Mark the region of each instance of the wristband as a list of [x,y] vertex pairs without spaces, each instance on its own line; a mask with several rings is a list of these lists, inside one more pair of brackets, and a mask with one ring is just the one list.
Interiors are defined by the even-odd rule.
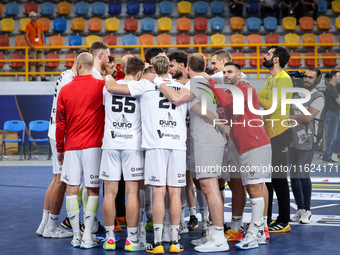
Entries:
[[157,77],[153,80],[153,82],[156,86],[158,90],[159,88],[161,85],[161,84],[165,83],[164,82],[161,78]]

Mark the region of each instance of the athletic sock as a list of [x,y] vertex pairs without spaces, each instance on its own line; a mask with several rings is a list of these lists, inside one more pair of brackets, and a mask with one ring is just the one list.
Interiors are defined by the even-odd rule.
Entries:
[[240,229],[241,225],[241,222],[242,216],[232,216],[230,227],[231,230],[235,232],[236,232]]
[[224,228],[224,227],[213,226],[214,230],[213,235],[214,239],[219,243],[221,243],[225,241]]
[[195,215],[193,216],[196,216],[196,207],[189,207],[189,215],[191,216]]
[[162,241],[162,240],[163,224],[153,224],[154,232],[154,242],[155,244]]
[[179,225],[171,225],[170,228],[170,239],[171,241],[175,241],[178,242],[178,237]]
[[106,238],[109,239],[113,239],[115,241],[114,226],[114,225],[112,226],[105,226],[106,232]]
[[85,215],[84,224],[85,226],[84,237],[87,239],[91,238],[92,231],[95,233],[97,231],[98,227],[97,227],[94,232],[94,224],[97,218],[98,205],[99,201],[99,196],[89,196],[86,205]]
[[48,228],[52,230],[56,229],[58,226],[58,221],[59,215],[53,215],[50,213],[47,225]]
[[43,215],[41,223],[46,225],[48,223],[50,211],[48,210],[43,209]]
[[69,218],[73,233],[74,236],[78,237],[80,236],[79,219],[79,210],[77,198],[77,195],[73,195],[75,196],[66,196],[66,204],[67,214]]
[[264,205],[264,201],[263,197],[259,197],[261,198],[252,198],[250,199],[251,203],[252,213],[252,217],[251,222],[249,226],[248,232],[250,232],[256,235],[260,229],[262,224],[261,224],[263,212]]
[[138,232],[137,227],[133,227],[135,228],[127,228],[127,231],[128,237],[131,241],[136,242],[138,241]]
[[268,216],[263,216],[262,218],[264,222],[264,227],[268,227],[267,220]]

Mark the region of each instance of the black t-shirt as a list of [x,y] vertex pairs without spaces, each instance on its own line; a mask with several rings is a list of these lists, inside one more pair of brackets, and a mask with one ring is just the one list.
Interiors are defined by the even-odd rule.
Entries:
[[339,115],[339,109],[340,109],[339,105],[335,100],[339,97],[338,92],[335,86],[329,84],[326,89],[324,93],[326,102],[325,111],[331,111]]

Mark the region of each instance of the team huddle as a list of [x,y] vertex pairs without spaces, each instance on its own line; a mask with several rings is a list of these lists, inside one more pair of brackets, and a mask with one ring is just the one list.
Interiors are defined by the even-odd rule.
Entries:
[[[102,240],[104,250],[115,250],[117,238],[114,233],[116,213],[115,201],[118,190],[118,184],[123,174],[126,187],[126,212],[127,234],[125,251],[143,251],[156,254],[164,254],[163,242],[170,242],[170,253],[181,253],[184,249],[180,242],[180,235],[198,227],[195,203],[194,182],[202,219],[202,238],[190,241],[198,252],[219,252],[229,250],[228,241],[240,241],[234,246],[239,249],[250,249],[266,244],[269,237],[268,222],[271,218],[272,189],[267,189],[266,183],[272,183],[271,171],[262,171],[276,164],[272,159],[280,158],[281,151],[273,147],[273,137],[285,136],[283,144],[289,143],[292,125],[289,119],[289,104],[285,115],[281,115],[281,104],[272,115],[262,117],[254,112],[262,107],[267,111],[273,104],[272,88],[293,87],[291,79],[283,69],[289,58],[289,53],[283,47],[271,46],[262,64],[270,69],[272,75],[259,95],[249,82],[238,64],[233,62],[228,51],[219,49],[211,56],[212,69],[216,72],[211,76],[205,73],[206,61],[204,55],[197,53],[189,55],[181,51],[173,52],[167,57],[161,48],[150,48],[145,55],[147,64],[140,58],[131,55],[122,59],[122,70],[125,74],[125,79],[117,81],[106,71],[110,51],[106,44],[100,41],[93,43],[89,51],[81,50],[77,55],[72,69],[64,72],[58,79],[53,104],[49,134],[53,151],[53,179],[46,194],[43,218],[37,233],[43,236],[56,238],[73,237],[71,245],[76,248],[91,248],[99,246]],[[226,180],[232,192],[232,217],[230,227],[225,227],[224,210],[224,189]],[[65,190],[67,215],[73,232],[66,231],[58,226],[58,219]],[[99,205],[99,189],[104,181],[104,196],[102,209],[105,226],[101,241],[98,234],[102,227],[96,218]],[[250,198],[252,213],[247,233],[243,230],[243,212],[248,192]],[[243,92],[244,114],[234,114],[236,104],[240,102],[233,89]],[[152,219],[151,230],[154,234],[153,244],[146,243],[146,228]],[[289,225],[283,225],[278,218],[272,229],[290,231]],[[190,220],[187,225],[184,220],[185,199],[190,213]],[[146,201],[150,201],[152,189],[152,209],[145,210]],[[279,119],[284,125],[278,127],[269,119]],[[83,228],[80,223],[80,206],[83,206]],[[238,171],[221,171],[231,166]],[[252,110],[247,103],[250,99],[252,103]],[[248,125],[237,125],[237,123],[253,123]],[[287,93],[287,98],[291,98],[293,93]],[[146,225],[144,218],[145,212],[147,217]],[[239,171],[243,168],[251,171]]]

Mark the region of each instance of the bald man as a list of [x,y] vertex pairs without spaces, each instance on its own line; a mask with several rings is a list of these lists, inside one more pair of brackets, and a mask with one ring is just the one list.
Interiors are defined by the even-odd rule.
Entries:
[[[62,88],[59,94],[57,105],[56,132],[57,150],[58,163],[63,164],[61,180],[67,184],[66,207],[68,215],[73,231],[73,238],[71,245],[76,248],[91,248],[99,246],[99,241],[92,239],[91,230],[97,215],[99,201],[98,197],[101,184],[99,177],[100,164],[101,158],[101,150],[104,126],[103,88],[105,84],[104,80],[95,79],[92,75],[92,70],[94,62],[93,56],[89,53],[81,53],[76,60],[76,70],[77,76],[69,83]],[[77,199],[81,180],[83,176],[88,193],[88,199],[85,208],[84,222],[85,226],[85,230],[82,238],[79,226],[79,209]]]

